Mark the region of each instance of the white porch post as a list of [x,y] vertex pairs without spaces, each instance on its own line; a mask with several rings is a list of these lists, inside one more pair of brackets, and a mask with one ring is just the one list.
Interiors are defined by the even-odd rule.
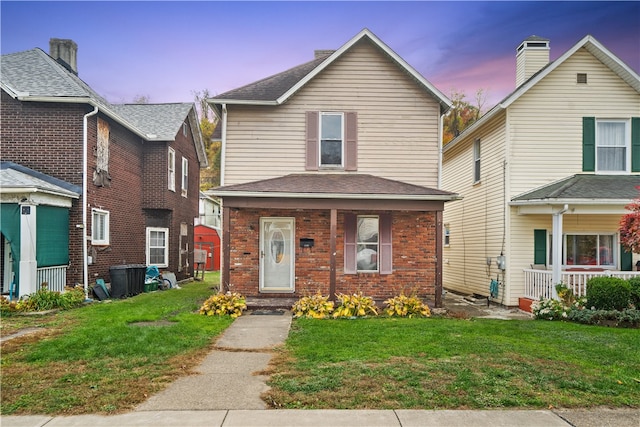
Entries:
[[563,215],[568,209],[568,205],[564,205],[563,209],[552,214],[552,239],[553,243],[552,248],[553,253],[552,278],[552,294],[554,299],[559,299],[555,287],[561,281],[562,263],[562,250],[563,244],[562,240],[563,230]]
[[20,204],[20,251],[19,274],[19,296],[33,293],[38,290],[36,284],[37,278],[36,241],[36,205],[30,202]]

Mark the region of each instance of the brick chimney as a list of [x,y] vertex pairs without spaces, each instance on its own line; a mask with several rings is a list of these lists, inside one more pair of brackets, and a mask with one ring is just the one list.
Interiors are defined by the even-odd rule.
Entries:
[[549,63],[549,55],[550,49],[549,44],[549,40],[544,38],[533,35],[524,40],[517,49],[516,62],[516,87],[518,87]]
[[77,75],[78,74],[77,67],[77,54],[78,46],[72,39],[65,39],[51,38],[49,43],[50,47],[50,56],[70,71]]

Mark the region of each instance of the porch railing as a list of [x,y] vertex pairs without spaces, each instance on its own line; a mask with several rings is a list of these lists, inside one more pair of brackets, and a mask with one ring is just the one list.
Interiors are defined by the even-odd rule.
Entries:
[[[609,270],[599,271],[561,271],[561,282],[571,289],[576,296],[586,296],[587,281],[593,277],[606,276],[622,278],[626,280],[635,276],[640,276],[640,272],[635,271],[613,271]],[[552,282],[552,270],[524,269],[525,281],[524,297],[536,300],[542,298],[552,298],[553,294],[553,289],[556,284]]]
[[37,269],[37,289],[40,289],[41,284],[44,282],[48,282],[48,289],[52,291],[56,291],[63,292],[66,285],[66,281],[67,265],[63,265],[61,266],[43,267]]

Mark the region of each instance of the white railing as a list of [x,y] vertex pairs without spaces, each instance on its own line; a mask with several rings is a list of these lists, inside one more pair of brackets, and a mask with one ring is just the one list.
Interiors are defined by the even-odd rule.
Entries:
[[[640,276],[640,272],[635,271],[619,271],[605,270],[601,271],[586,270],[582,271],[561,271],[561,282],[569,287],[576,296],[586,296],[587,281],[593,277],[606,276],[622,278],[626,280],[635,276]],[[536,300],[542,298],[552,298],[553,294],[553,289],[556,284],[552,279],[552,271],[548,270],[528,269],[524,269],[525,281],[524,297]]]
[[37,270],[37,289],[39,289],[43,282],[47,282],[49,290],[63,292],[65,289],[66,283],[66,279],[67,265],[60,266],[56,266],[39,268]]

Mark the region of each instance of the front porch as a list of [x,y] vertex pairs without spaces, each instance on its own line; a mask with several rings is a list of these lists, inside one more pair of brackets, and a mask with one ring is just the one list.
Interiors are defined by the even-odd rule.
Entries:
[[[590,278],[600,276],[617,277],[627,280],[632,277],[636,276],[640,276],[640,272],[636,271],[617,271],[600,269],[598,270],[583,269],[581,270],[562,270],[560,276],[560,283],[564,284],[571,289],[576,296],[586,296],[586,291],[587,283]],[[554,288],[557,283],[553,281],[553,272],[550,270],[528,269],[524,269],[525,282],[524,297],[533,300],[538,300],[541,298],[553,298],[554,294]]]

